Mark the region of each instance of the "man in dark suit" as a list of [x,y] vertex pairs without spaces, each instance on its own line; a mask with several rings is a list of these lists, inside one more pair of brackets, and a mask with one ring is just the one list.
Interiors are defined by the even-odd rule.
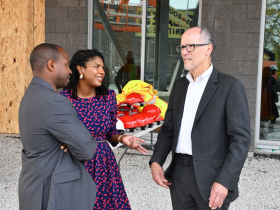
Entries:
[[[181,46],[177,47],[177,51],[181,53],[184,63],[184,68],[189,71],[188,75],[176,81],[171,92],[167,111],[165,116],[165,120],[159,133],[158,138],[153,155],[150,162],[153,178],[156,183],[166,188],[170,188],[173,209],[178,210],[203,210],[220,208],[224,210],[228,209],[230,203],[238,197],[238,186],[239,177],[249,149],[250,141],[250,122],[247,98],[244,87],[236,78],[219,72],[211,63],[211,55],[213,50],[214,40],[213,36],[206,28],[196,27],[188,30],[183,34],[181,41]],[[164,174],[162,167],[170,151],[172,151],[172,162]]]
[[[62,210],[69,209],[92,210],[94,206],[96,193],[96,187],[94,182],[87,171],[82,162],[92,159],[95,153],[96,143],[87,129],[77,116],[76,111],[71,102],[66,98],[56,93],[56,89],[65,87],[69,81],[71,73],[68,55],[61,47],[51,44],[44,43],[35,47],[31,53],[30,60],[33,74],[33,78],[22,99],[19,110],[19,121],[20,135],[23,147],[22,152],[22,169],[19,180],[18,195],[19,193],[19,210]],[[61,148],[64,142],[68,146],[69,152],[65,152]]]

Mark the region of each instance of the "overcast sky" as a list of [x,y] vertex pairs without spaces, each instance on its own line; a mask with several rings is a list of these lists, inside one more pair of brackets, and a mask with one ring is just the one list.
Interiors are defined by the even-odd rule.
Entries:
[[[176,9],[185,10],[187,9],[187,4],[188,0],[170,0],[170,5]],[[189,4],[188,8],[191,9],[192,9],[196,8],[198,1],[199,0],[189,0]]]
[[[185,10],[187,9],[187,5],[188,0],[170,0],[170,5],[176,9]],[[197,4],[199,0],[189,0],[189,7],[188,7],[189,9],[193,9],[196,8]],[[130,0],[129,3],[138,4],[140,4],[141,1],[139,0]]]

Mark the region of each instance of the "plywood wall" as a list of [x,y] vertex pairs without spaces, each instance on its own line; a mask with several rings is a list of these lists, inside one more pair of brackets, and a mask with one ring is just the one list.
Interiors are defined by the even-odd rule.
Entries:
[[38,44],[44,42],[45,36],[45,0],[0,0],[0,49],[0,133],[19,133],[18,122],[18,111],[20,102],[22,97],[32,78],[32,73],[29,61],[29,56],[33,48]]

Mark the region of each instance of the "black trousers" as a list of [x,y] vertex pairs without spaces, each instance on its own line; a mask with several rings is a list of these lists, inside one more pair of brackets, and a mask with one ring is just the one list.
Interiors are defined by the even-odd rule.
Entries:
[[[212,210],[209,206],[209,202],[205,202],[200,193],[197,184],[194,171],[193,160],[191,156],[187,156],[178,154],[175,154],[171,177],[172,183],[170,189],[172,204],[174,210]],[[221,208],[217,208],[217,210],[228,210],[230,204],[223,204]]]

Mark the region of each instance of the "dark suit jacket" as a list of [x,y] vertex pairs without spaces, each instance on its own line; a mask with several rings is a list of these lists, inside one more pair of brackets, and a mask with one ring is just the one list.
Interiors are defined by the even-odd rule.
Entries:
[[[250,121],[248,105],[246,94],[242,83],[235,78],[231,76],[224,74],[213,68],[213,71],[209,79],[201,99],[195,118],[191,135],[192,139],[192,146],[194,169],[198,187],[202,196],[206,202],[209,202],[211,188],[214,182],[217,182],[229,189],[229,193],[224,203],[229,203],[238,197],[238,183],[240,174],[249,149],[250,141]],[[162,166],[171,150],[173,155],[176,149],[183,113],[185,100],[189,82],[185,76],[176,81],[173,87],[170,97],[167,111],[165,116],[165,120],[159,133],[158,138],[153,155],[150,162],[157,162]],[[167,178],[172,172],[172,162],[166,173]]]
[[[96,193],[96,187],[94,182],[81,161],[91,160],[95,154],[96,142],[87,129],[77,116],[76,111],[71,102],[66,98],[56,93],[52,87],[46,81],[34,76],[22,99],[19,110],[19,121],[20,135],[23,147],[22,154],[22,169],[19,180],[19,186],[18,190],[19,196],[19,210],[62,210],[69,209],[92,210],[94,206]],[[60,148],[62,142],[67,144],[69,151],[65,153]]]

